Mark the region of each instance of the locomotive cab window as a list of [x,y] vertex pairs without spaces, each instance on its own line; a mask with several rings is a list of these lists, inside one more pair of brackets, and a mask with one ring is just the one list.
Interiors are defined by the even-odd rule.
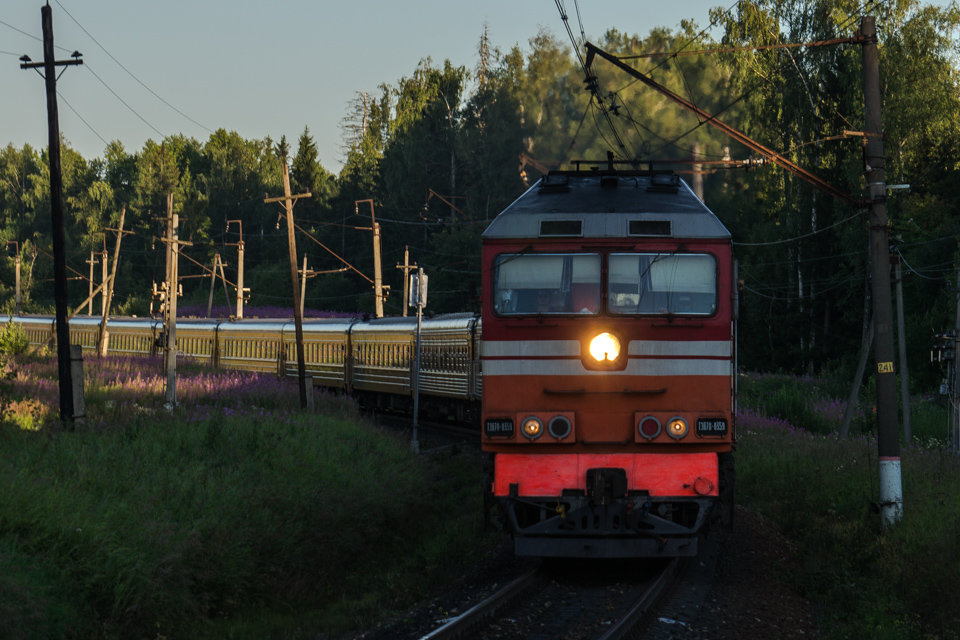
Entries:
[[493,299],[495,313],[502,315],[556,314],[597,314],[600,308],[601,276],[601,262],[599,254],[503,254],[497,257],[495,266]]
[[616,253],[609,256],[609,279],[607,297],[607,305],[611,313],[631,315],[637,314],[712,315],[717,309],[717,265],[714,256],[705,254],[643,253]]

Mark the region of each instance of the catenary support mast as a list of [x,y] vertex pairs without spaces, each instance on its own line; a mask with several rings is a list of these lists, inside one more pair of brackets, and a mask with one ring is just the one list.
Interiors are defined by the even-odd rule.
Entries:
[[872,255],[872,298],[875,336],[878,442],[881,517],[884,528],[896,524],[902,517],[902,493],[899,433],[897,417],[897,396],[892,325],[892,305],[885,175],[877,42],[875,17],[866,15],[861,22],[860,33],[863,45],[863,73],[865,112],[865,173],[867,181],[867,195],[870,206],[870,236]]

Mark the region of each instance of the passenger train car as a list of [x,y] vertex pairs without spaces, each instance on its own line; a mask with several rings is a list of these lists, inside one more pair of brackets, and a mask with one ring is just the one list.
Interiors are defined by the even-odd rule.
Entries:
[[725,503],[727,516],[732,508],[735,381],[736,292],[730,233],[687,185],[671,173],[609,171],[551,172],[502,212],[483,233],[482,447],[492,458],[489,486],[507,519],[518,555],[545,556],[619,557],[696,555],[699,534]]
[[[389,318],[369,320],[346,318],[303,321],[305,371],[314,385],[356,395],[364,406],[407,413],[412,409],[412,371],[416,342],[416,318]],[[479,366],[480,319],[474,314],[460,313],[422,319],[419,389],[422,411],[430,417],[474,423],[478,420],[482,382]],[[236,321],[183,318],[177,320],[176,341],[178,354],[220,368],[244,370],[297,376],[295,325],[290,319],[251,319]],[[160,320],[116,317],[108,322],[108,353],[124,355],[152,355],[162,352],[165,338]],[[33,346],[56,345],[55,321],[49,316],[0,316],[0,325],[14,321],[22,326]],[[71,345],[80,345],[85,355],[95,354],[101,318],[95,316],[75,317],[69,321]]]

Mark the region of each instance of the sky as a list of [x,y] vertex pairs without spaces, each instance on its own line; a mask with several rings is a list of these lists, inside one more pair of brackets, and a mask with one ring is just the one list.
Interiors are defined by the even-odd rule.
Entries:
[[[356,92],[376,93],[379,86],[412,75],[421,59],[429,57],[439,66],[445,59],[473,70],[484,24],[492,46],[505,51],[516,45],[529,51],[528,41],[542,29],[567,39],[555,0],[476,0],[471,2],[424,0],[355,0],[335,3],[324,0],[234,0],[228,3],[205,0],[50,0],[57,60],[68,59],[74,50],[82,52],[84,65],[63,68],[57,84],[61,134],[87,159],[103,156],[107,141],[120,140],[128,152],[139,151],[146,141],[180,133],[204,142],[213,130],[223,128],[249,139],[286,136],[293,147],[306,126],[317,143],[321,165],[336,173],[343,164],[341,123]],[[20,70],[20,56],[26,54],[35,62],[43,61],[41,14],[42,0],[1,0],[0,17],[0,146],[29,144],[38,149],[48,144],[44,81],[35,70]],[[583,0],[564,3],[575,31],[579,33],[577,10],[587,38],[597,39],[609,28],[644,35],[657,26],[676,28],[685,18],[707,27],[709,7],[734,1],[686,0],[665,3],[646,0]]]

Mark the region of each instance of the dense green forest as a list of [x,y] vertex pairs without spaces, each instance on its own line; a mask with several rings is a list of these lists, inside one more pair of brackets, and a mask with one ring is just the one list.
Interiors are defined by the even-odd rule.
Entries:
[[[345,162],[338,176],[321,166],[309,129],[289,145],[292,191],[314,194],[296,204],[298,263],[306,252],[310,270],[335,271],[343,267],[335,252],[372,278],[371,238],[368,198],[383,229],[384,281],[392,287],[386,313],[400,314],[404,248],[431,276],[430,311],[476,310],[479,305],[479,237],[487,222],[540,175],[538,167],[561,168],[575,159],[643,159],[690,174],[691,165],[666,161],[703,159],[704,199],[733,232],[743,285],[741,299],[741,367],[766,370],[818,371],[848,367],[857,355],[868,287],[867,213],[830,197],[777,167],[739,162],[756,158],[745,148],[600,59],[593,61],[594,82],[584,82],[583,48],[544,32],[505,52],[492,47],[485,31],[479,38],[476,66],[470,69],[424,59],[410,75],[358,94],[342,121]],[[64,141],[62,154],[71,308],[87,297],[90,252],[112,251],[122,208],[127,229],[120,255],[114,313],[148,315],[153,284],[163,281],[166,194],[172,192],[182,239],[190,242],[181,261],[182,303],[206,303],[211,279],[199,277],[220,251],[234,281],[240,226],[245,244],[245,281],[252,306],[290,306],[291,293],[285,224],[264,197],[282,194],[280,149],[287,140],[252,140],[221,128],[204,141],[174,135],[132,152],[114,140],[99,158],[85,159]],[[746,0],[711,13],[712,27],[687,22],[675,31],[656,29],[644,36],[611,29],[595,42],[690,101],[854,197],[864,194],[861,47],[855,43],[779,48],[770,45],[819,42],[856,35],[863,3],[852,0]],[[915,0],[868,3],[879,31],[887,182],[910,187],[889,191],[888,204],[895,254],[902,255],[907,332],[916,384],[927,388],[938,376],[925,362],[933,333],[953,327],[958,266],[960,121],[958,7],[925,5]],[[21,255],[23,308],[30,313],[53,311],[49,181],[46,151],[9,145],[0,151],[0,238],[7,250],[0,264],[0,302],[5,313],[14,310],[14,253]],[[373,312],[372,285],[353,271],[320,274],[307,282],[306,306],[330,311]],[[225,302],[220,284],[216,302]]]

